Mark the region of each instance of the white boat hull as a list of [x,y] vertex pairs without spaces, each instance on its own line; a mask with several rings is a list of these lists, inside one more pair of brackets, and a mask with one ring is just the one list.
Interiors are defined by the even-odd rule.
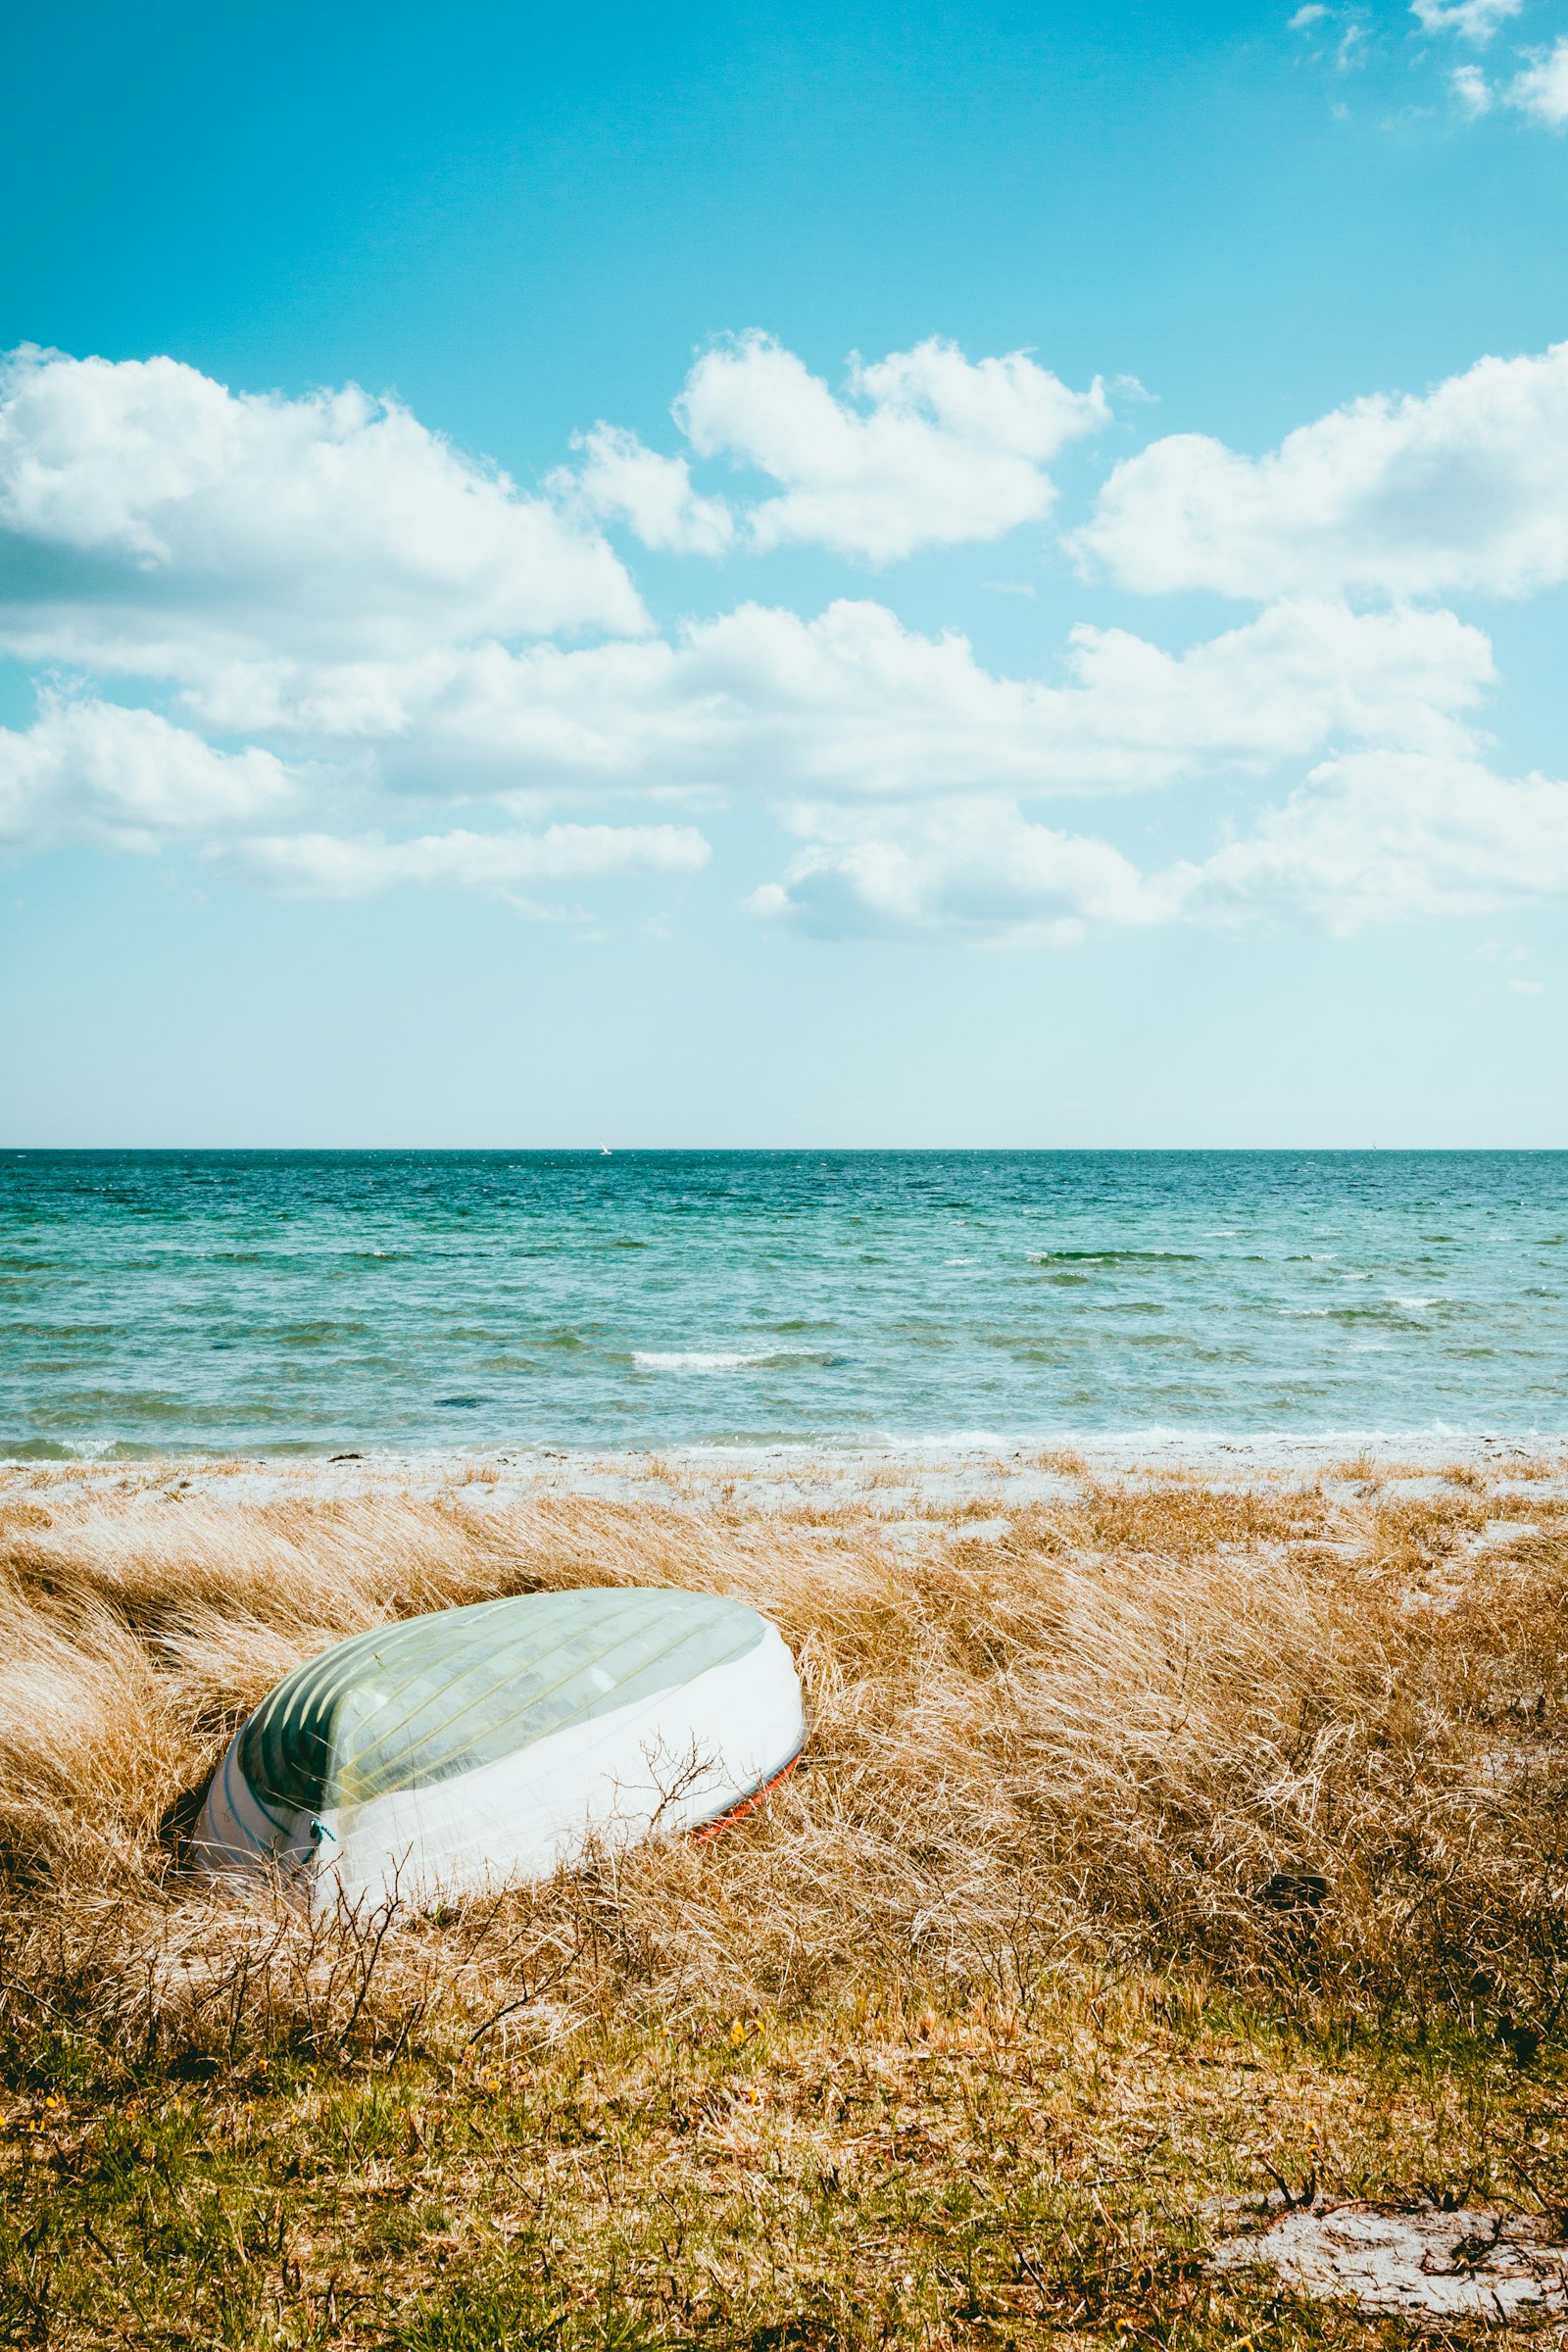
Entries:
[[376,1912],[392,1902],[416,1908],[544,1878],[584,1860],[591,1850],[688,1832],[718,1820],[777,1778],[797,1756],[806,1736],[799,1683],[791,1653],[774,1628],[766,1624],[755,1646],[690,1680],[563,1728],[472,1770],[353,1803],[301,1811],[281,1822],[258,1800],[239,1765],[243,1731],[235,1736],[211,1786],[195,1840],[195,1859],[212,1874],[273,1868],[308,1888],[312,1908]]

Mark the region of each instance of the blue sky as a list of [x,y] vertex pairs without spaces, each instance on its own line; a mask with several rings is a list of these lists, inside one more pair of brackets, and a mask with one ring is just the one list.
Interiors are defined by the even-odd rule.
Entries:
[[1562,1031],[1568,796],[1561,647],[1568,534],[1568,29],[1562,0],[1423,0],[1417,8],[764,9],[578,14],[489,7],[34,12],[11,33],[0,293],[0,1136],[15,1144],[1568,1144]]

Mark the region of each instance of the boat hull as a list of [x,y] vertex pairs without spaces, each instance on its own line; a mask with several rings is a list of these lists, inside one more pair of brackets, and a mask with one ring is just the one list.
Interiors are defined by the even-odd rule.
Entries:
[[[515,1743],[464,1769],[447,1758],[437,1778],[411,1772],[408,1785],[381,1787],[358,1799],[329,1776],[314,1801],[291,1807],[252,1782],[257,1744],[247,1725],[235,1736],[211,1786],[195,1840],[194,1859],[212,1874],[273,1869],[308,1892],[313,1908],[379,1909],[391,1902],[418,1907],[545,1878],[598,1850],[701,1829],[741,1808],[786,1770],[803,1746],[805,1728],[799,1681],[788,1646],[768,1622],[734,1603],[706,1604],[728,1612],[719,1647],[733,1651],[688,1675],[677,1672],[685,1652],[676,1649],[670,1679],[650,1691],[646,1675],[598,1694],[589,1712],[527,1737],[534,1719],[524,1711]],[[347,1676],[334,1704],[363,1710],[361,1677]],[[466,1684],[454,1684],[453,1705],[471,1704]]]

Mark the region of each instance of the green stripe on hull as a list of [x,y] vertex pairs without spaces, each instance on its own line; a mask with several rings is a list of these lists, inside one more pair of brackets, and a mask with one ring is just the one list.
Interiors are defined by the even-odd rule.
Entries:
[[476,1769],[555,1733],[689,1682],[704,1672],[743,1656],[764,1637],[764,1622],[743,1604],[680,1591],[599,1588],[512,1597],[425,1615],[356,1637],[297,1668],[276,1687],[247,1725],[239,1745],[239,1765],[257,1799],[281,1827],[303,1810],[314,1813],[425,1786]]

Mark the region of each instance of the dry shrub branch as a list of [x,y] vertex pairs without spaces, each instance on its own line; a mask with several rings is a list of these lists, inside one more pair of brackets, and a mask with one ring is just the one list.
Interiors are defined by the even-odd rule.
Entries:
[[[19,1479],[0,1492],[0,2021],[14,2052],[89,2022],[123,2047],[218,2065],[280,2038],[327,2052],[557,2031],[609,2005],[679,2015],[898,2000],[919,1986],[1026,2006],[1067,1962],[1189,1971],[1199,1983],[1356,2015],[1485,2022],[1530,2048],[1562,2026],[1568,1993],[1568,1507],[1478,1494],[1474,1476],[1401,1490],[1358,1475],[1356,1483],[1235,1494],[1190,1482],[1092,1484],[988,1521],[928,1509],[912,1547],[865,1496],[835,1510],[735,1511],[677,1496],[657,1508],[557,1496],[507,1507],[479,1490],[265,1503],[92,1487],[37,1502]],[[446,1915],[305,1920],[280,1892],[213,1893],[180,1871],[180,1831],[231,1730],[280,1673],[320,1646],[378,1621],[495,1594],[615,1581],[700,1587],[751,1599],[778,1621],[800,1659],[814,1724],[808,1762],[757,1822],[714,1842],[602,1856],[593,1870]]]

